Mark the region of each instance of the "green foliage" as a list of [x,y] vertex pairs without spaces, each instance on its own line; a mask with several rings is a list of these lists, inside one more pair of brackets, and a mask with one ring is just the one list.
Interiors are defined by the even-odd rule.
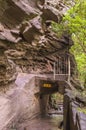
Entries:
[[85,99],[86,99],[86,87],[83,92],[79,93],[82,95],[79,95]]
[[77,108],[78,112],[80,112],[86,114],[86,108]]
[[60,25],[59,23],[52,22],[52,29],[57,35],[57,37],[60,37],[62,35],[63,31],[64,30],[65,30],[61,21]]
[[62,95],[59,93],[54,93],[56,94],[52,94],[52,99],[57,99],[55,100],[63,101],[63,95]]
[[79,73],[79,77],[83,83],[86,79],[86,1],[84,0],[77,0],[75,6],[70,9],[67,13],[63,19],[64,23],[66,23],[66,28],[69,28],[71,35],[72,33],[72,38],[75,44],[74,45],[71,49],[71,51],[75,56],[77,63]]
[[[69,28],[70,32],[70,33],[75,35],[77,39],[77,41],[80,45],[81,47],[85,46],[86,47],[86,1],[84,0],[78,0],[78,1],[75,5],[75,6],[70,9],[67,13],[63,19],[64,23],[66,22],[66,28]],[[83,50],[85,54],[86,52],[86,48],[83,49],[82,47]]]
[[58,34],[59,31],[60,33],[61,34],[64,30],[68,30],[71,35],[74,42],[74,46],[71,49],[71,51],[74,55],[76,59],[79,73],[79,78],[80,78],[82,82],[86,82],[86,0],[75,0],[75,5],[69,10],[68,11],[63,18],[62,22],[60,24],[54,23],[52,25],[53,30]]
[[86,78],[86,54],[84,53],[82,48],[77,40],[77,36],[76,35],[72,35],[72,38],[74,42],[74,46],[72,46],[71,51],[70,49],[71,53],[73,53],[75,56],[75,58],[77,62],[78,71],[79,73],[79,77],[83,84],[85,82]]

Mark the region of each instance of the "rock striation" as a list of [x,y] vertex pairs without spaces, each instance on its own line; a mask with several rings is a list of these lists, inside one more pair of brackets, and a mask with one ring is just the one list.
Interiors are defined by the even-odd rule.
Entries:
[[[65,33],[65,35],[63,34],[61,38],[57,37],[55,33],[53,31],[52,33],[51,25],[52,21],[56,22],[60,22],[62,17],[66,11],[69,7],[67,6],[71,4],[71,3],[67,5],[64,1],[56,0],[50,1],[46,0],[40,1],[42,0],[33,0],[35,1],[27,0],[1,0],[0,3],[0,66],[1,70],[0,75],[0,84],[5,84],[17,78],[16,77],[17,72],[21,70],[22,72],[33,73],[31,72],[40,73],[50,72],[52,70],[46,69],[49,65],[50,64],[52,68],[53,61],[57,61],[58,56],[64,55],[67,53],[69,53],[69,49],[73,43],[70,38],[69,34]],[[71,62],[74,69],[76,66],[74,61],[71,57]],[[75,70],[73,69],[72,69],[73,72]]]

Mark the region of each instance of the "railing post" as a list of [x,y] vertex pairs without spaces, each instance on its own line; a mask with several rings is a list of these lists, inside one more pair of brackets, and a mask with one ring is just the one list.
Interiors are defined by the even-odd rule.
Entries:
[[54,76],[53,74],[54,77],[53,77],[55,81],[55,61],[54,63],[54,68],[53,72]]
[[70,56],[68,56],[68,82],[70,82],[70,77],[71,73],[70,68]]

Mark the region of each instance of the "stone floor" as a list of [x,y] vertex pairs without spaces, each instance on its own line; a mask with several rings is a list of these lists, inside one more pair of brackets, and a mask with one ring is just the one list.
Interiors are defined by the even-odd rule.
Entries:
[[43,118],[34,119],[34,120],[24,123],[23,123],[19,126],[18,130],[62,130],[57,127],[59,126],[61,121],[62,121],[63,117],[62,115],[58,115],[60,116],[55,116]]

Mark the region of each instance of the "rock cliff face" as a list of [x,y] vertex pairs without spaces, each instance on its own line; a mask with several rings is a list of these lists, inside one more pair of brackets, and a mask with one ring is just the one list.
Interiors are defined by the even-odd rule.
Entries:
[[[20,124],[23,120],[30,119],[31,121],[31,119],[39,114],[40,114],[40,101],[39,97],[36,97],[36,93],[40,92],[40,89],[35,86],[34,80],[35,74],[38,74],[43,73],[41,74],[49,73],[53,72],[53,62],[57,61],[58,57],[63,57],[63,55],[70,54],[69,49],[73,44],[69,34],[66,33],[61,36],[61,38],[57,37],[55,33],[53,31],[52,33],[51,23],[52,21],[57,22],[57,23],[61,21],[62,17],[67,9],[70,7],[66,5],[70,5],[74,3],[73,2],[61,0],[0,0],[0,94],[0,104],[2,104],[0,107],[0,130],[10,130],[11,127],[12,129],[12,125],[16,125],[20,120]],[[71,56],[71,74],[73,74],[75,69],[75,62],[73,56]],[[31,73],[35,73],[32,76]]]
[[[51,65],[51,69],[54,61],[56,61],[59,56],[64,55],[67,53],[69,53],[69,49],[72,44],[73,44],[69,35],[67,34],[63,35],[60,39],[51,31],[53,29],[50,29],[51,21],[60,22],[63,15],[68,8],[67,4],[68,5],[72,4],[71,3],[70,1],[66,1],[66,6],[64,1],[56,0],[50,1],[46,0],[40,1],[42,0],[33,0],[35,1],[27,0],[0,0],[0,84],[5,84],[15,79],[16,79],[17,72],[31,73],[33,72],[38,73],[42,73],[52,71],[49,69],[49,65]],[[73,63],[73,61],[71,57],[72,64],[75,66]]]

